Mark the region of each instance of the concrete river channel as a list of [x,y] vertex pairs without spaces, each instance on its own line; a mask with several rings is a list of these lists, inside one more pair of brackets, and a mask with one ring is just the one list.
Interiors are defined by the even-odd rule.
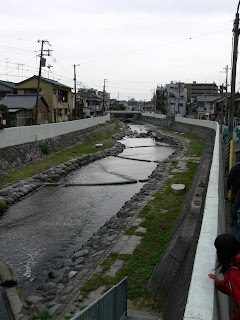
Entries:
[[[120,142],[125,145],[124,151],[116,157],[111,156],[91,163],[72,172],[60,180],[60,184],[68,183],[73,185],[68,187],[58,186],[45,186],[9,207],[5,213],[0,219],[0,257],[12,266],[18,280],[18,285],[21,289],[24,296],[28,296],[40,285],[44,283],[49,271],[60,267],[65,259],[89,239],[105,222],[119,211],[124,204],[128,200],[142,188],[144,182],[156,167],[158,162],[166,160],[176,149],[165,143],[158,143],[151,137],[141,138],[141,133],[147,132],[147,126],[129,124],[130,129],[134,132],[140,133],[140,137],[124,137]],[[143,181],[133,184],[127,183],[133,179]],[[119,181],[123,184],[113,184]],[[100,183],[113,183],[103,185]],[[87,184],[82,186],[79,184]]]

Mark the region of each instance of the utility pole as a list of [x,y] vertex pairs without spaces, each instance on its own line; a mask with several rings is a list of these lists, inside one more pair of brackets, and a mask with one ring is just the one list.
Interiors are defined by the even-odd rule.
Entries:
[[179,109],[180,95],[180,81],[179,79],[178,86],[178,112],[179,114]]
[[[41,70],[44,65],[45,67],[45,59],[42,57],[45,55],[50,56],[50,52],[53,50],[43,50],[43,47],[45,43],[51,46],[48,40],[38,40],[38,43],[42,42],[41,43],[41,51],[39,57],[40,55],[40,62],[39,69],[38,82],[37,91],[36,102],[35,119],[35,123],[37,126],[38,122],[38,103],[40,90],[41,74]],[[44,54],[45,51],[49,52],[46,54]]]
[[227,104],[228,98],[228,69],[229,71],[228,64],[224,69],[226,73],[226,80],[225,84],[226,86],[225,88],[226,92],[225,107],[225,123],[227,122],[228,106],[228,102]]
[[223,98],[224,92],[223,94],[224,89],[224,85],[223,83],[220,87],[221,99],[222,97],[221,104],[221,119],[220,132],[222,135],[223,121],[223,104],[224,106]]
[[107,80],[108,79],[104,79],[103,92],[103,100],[102,113],[105,111],[105,83]]
[[76,93],[77,95],[76,88],[76,67],[81,65],[79,64],[75,65],[74,63],[74,96],[75,112],[75,120],[77,120],[77,98]]
[[239,15],[238,11],[239,11],[240,0],[237,7],[237,10],[234,22],[233,31],[233,44],[232,63],[231,83],[231,97],[230,102],[231,100],[229,114],[228,133],[228,138],[233,139],[233,122],[235,107],[235,95],[236,75],[237,58],[238,52],[238,46],[239,26]]

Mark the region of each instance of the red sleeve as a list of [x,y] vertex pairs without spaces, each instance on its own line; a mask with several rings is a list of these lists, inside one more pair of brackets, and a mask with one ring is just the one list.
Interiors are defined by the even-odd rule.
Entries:
[[229,285],[228,281],[224,279],[225,280],[221,280],[217,283],[215,283],[217,289],[223,293],[227,295],[230,295]]
[[237,269],[232,268],[232,269],[229,270],[229,277],[232,289],[232,291],[231,295],[233,298],[236,304],[240,307],[240,271]]

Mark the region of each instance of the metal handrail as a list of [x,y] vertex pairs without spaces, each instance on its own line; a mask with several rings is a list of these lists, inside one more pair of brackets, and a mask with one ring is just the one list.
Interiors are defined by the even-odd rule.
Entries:
[[127,276],[121,281],[115,285],[100,297],[85,308],[72,317],[70,320],[119,320],[123,319],[123,316],[127,315]]

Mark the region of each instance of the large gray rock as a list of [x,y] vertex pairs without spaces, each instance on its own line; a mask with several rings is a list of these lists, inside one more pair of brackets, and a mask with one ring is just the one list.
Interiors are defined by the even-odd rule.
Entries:
[[31,295],[33,296],[30,296],[26,298],[26,302],[31,305],[34,304],[34,305],[40,303],[38,302],[42,302],[44,298],[42,297]]
[[89,254],[89,250],[85,249],[83,250],[81,250],[73,254],[73,260],[77,260],[75,259],[86,256]]

